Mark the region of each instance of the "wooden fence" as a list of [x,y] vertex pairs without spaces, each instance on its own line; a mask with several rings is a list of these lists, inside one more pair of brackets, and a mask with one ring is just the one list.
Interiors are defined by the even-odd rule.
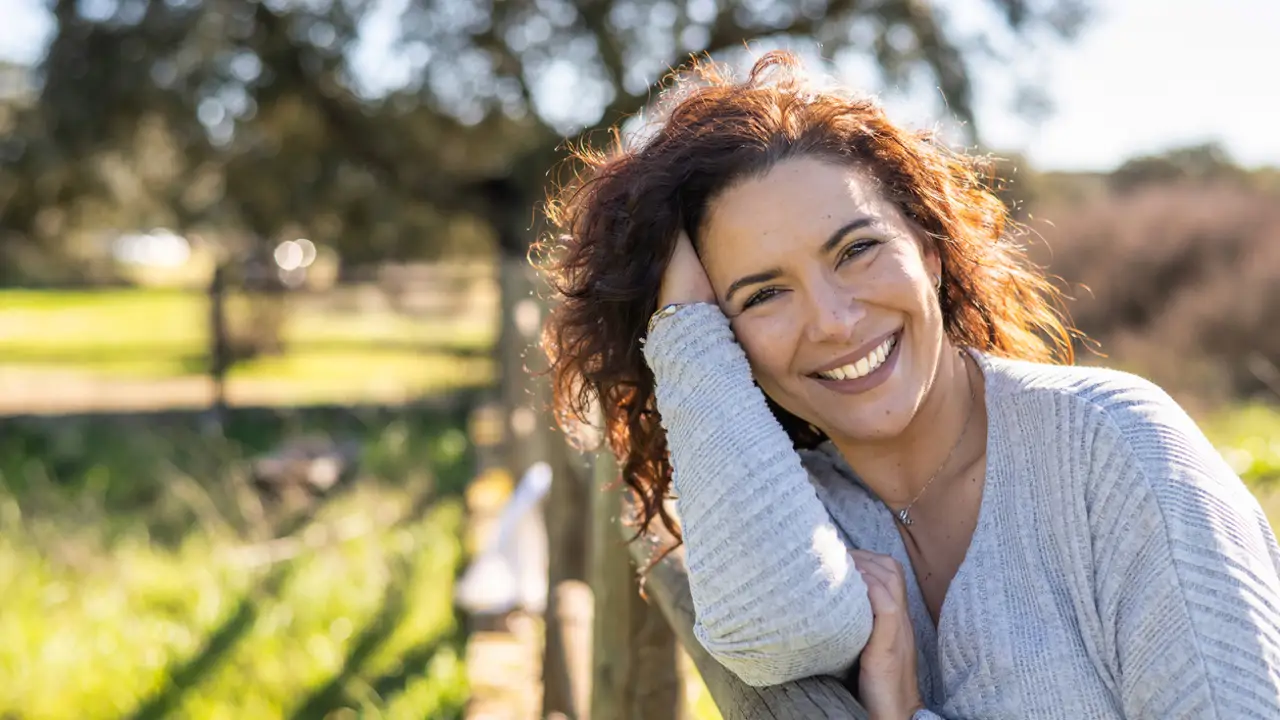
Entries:
[[499,350],[503,367],[502,390],[508,450],[507,466],[516,474],[538,459],[549,462],[553,471],[552,491],[545,505],[549,557],[541,717],[580,720],[665,720],[687,717],[679,659],[681,648],[691,659],[725,720],[764,718],[867,718],[866,712],[837,678],[816,677],[769,688],[751,688],[707,654],[693,636],[694,612],[682,550],[677,549],[650,569],[645,580],[647,600],[642,598],[636,571],[674,540],[655,528],[646,536],[628,544],[632,530],[618,519],[630,516],[615,464],[608,451],[585,457],[575,454],[555,432],[545,411],[550,399],[546,379],[526,371],[546,307],[538,301],[540,284],[522,258],[507,258],[500,267],[500,284],[504,305]]
[[[595,692],[590,717],[594,720],[634,720],[680,716],[681,707],[652,708],[643,696],[628,704],[627,689],[655,684],[653,678],[669,674],[677,665],[670,660],[667,648],[679,643],[691,659],[725,720],[764,718],[867,718],[867,714],[844,685],[834,677],[814,677],[774,687],[756,688],[746,685],[704,650],[693,635],[694,611],[682,549],[678,548],[650,569],[644,579],[649,606],[641,610],[635,568],[648,567],[652,559],[675,542],[658,524],[645,536],[628,544],[633,532],[618,521],[619,516],[629,516],[631,509],[617,486],[617,466],[606,453],[595,458],[595,541],[605,549],[596,554],[596,583],[595,631],[610,639],[608,643],[597,642],[592,685]],[[662,626],[626,624],[617,621],[638,613],[661,616]],[[628,671],[624,681],[610,670],[620,662]]]

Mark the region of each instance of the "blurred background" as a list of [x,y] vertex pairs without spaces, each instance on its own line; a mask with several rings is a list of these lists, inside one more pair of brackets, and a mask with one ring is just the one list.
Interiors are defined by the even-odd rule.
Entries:
[[[524,256],[543,228],[537,211],[567,143],[606,142],[605,129],[642,111],[668,69],[701,51],[741,67],[769,48],[792,47],[830,78],[880,95],[896,117],[998,158],[1002,194],[1032,231],[1032,252],[1068,289],[1074,321],[1095,342],[1080,345],[1081,361],[1132,369],[1165,386],[1197,417],[1218,448],[1280,521],[1280,426],[1280,95],[1268,76],[1280,65],[1280,5],[1268,0],[1111,0],[293,0],[0,0],[0,718],[507,718],[571,711],[538,690],[544,652],[537,599],[491,623],[458,603],[456,581],[495,541],[504,506],[525,470],[540,459],[556,470],[549,497],[523,519],[522,562],[556,581],[588,577],[584,505],[556,488],[584,484],[583,462],[550,429],[545,387],[524,370],[543,309]],[[687,667],[680,711],[715,718],[715,710]]]

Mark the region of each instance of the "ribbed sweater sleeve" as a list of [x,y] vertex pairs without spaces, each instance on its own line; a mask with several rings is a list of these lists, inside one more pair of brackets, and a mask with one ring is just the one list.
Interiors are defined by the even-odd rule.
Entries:
[[1280,718],[1280,563],[1272,530],[1255,499],[1181,409],[1154,385],[1129,385],[1094,398],[1105,410],[1098,419],[1091,461],[1089,505],[1097,601],[1117,693],[1126,718],[1160,720],[1183,718]]
[[660,321],[648,338],[643,352],[655,377],[657,406],[667,437],[696,618],[695,635],[709,653],[750,686],[769,686],[815,675],[844,673],[853,664],[870,634],[873,620],[865,585],[853,566],[845,542],[824,508],[790,440],[767,406],[762,391],[754,384],[746,356],[732,334],[728,320],[715,305],[698,303]]

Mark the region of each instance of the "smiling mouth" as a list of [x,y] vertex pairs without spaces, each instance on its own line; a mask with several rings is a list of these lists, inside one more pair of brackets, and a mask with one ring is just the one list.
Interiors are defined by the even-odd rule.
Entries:
[[857,379],[870,374],[880,367],[885,361],[897,343],[899,334],[894,333],[865,356],[853,362],[833,369],[815,373],[811,376],[822,379],[836,381]]

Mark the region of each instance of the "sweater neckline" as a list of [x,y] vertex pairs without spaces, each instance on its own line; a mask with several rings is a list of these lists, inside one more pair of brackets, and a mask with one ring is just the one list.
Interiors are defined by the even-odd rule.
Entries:
[[[930,694],[937,695],[943,691],[940,674],[944,645],[956,640],[948,638],[949,628],[955,625],[956,604],[966,584],[973,582],[979,565],[989,566],[982,557],[988,552],[997,514],[994,507],[996,493],[1003,481],[1000,470],[1003,466],[1002,417],[1000,403],[1004,394],[1001,390],[1005,369],[999,359],[967,346],[964,350],[974,359],[982,376],[983,396],[987,411],[987,443],[983,487],[975,527],[964,556],[949,584],[939,614],[939,621],[935,624],[925,602],[912,562],[892,511],[862,480],[830,441],[824,441],[825,451],[832,456],[847,477],[855,482],[876,501],[881,519],[891,536],[890,547],[892,556],[907,570],[908,612],[917,630],[918,652],[929,677]],[[942,697],[933,697],[931,701],[941,701]]]

